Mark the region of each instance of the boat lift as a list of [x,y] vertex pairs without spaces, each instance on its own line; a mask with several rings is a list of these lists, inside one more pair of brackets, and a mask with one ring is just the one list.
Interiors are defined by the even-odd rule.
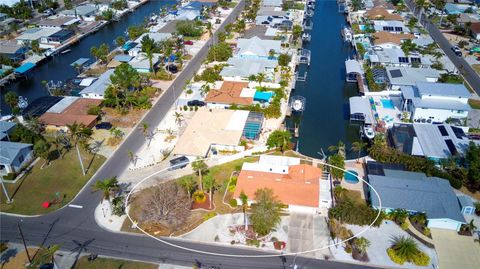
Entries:
[[306,30],[312,30],[313,28],[313,21],[309,19],[306,19],[304,23],[303,24],[303,29]]
[[307,77],[307,72],[304,72],[303,75],[299,75],[301,74],[297,71],[295,73],[295,83],[298,82],[305,82]]
[[311,51],[307,49],[301,48],[298,51],[298,63],[303,64],[308,64],[306,65],[310,66],[311,56]]

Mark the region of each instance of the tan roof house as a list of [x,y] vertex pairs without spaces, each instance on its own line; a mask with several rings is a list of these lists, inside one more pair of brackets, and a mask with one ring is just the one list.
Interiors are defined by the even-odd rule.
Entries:
[[233,104],[240,105],[249,105],[253,103],[253,98],[255,93],[255,89],[248,89],[248,82],[224,81],[219,89],[214,89],[210,90],[206,97],[205,101],[207,102],[208,107],[227,107]]
[[384,7],[378,6],[366,11],[365,15],[368,19],[375,20],[390,20],[403,21],[403,17],[401,15],[393,13],[389,13]]
[[389,48],[395,46],[399,47],[404,40],[413,39],[416,37],[412,34],[406,33],[392,33],[385,31],[380,31],[373,34],[373,42],[375,46],[380,46],[385,48]]

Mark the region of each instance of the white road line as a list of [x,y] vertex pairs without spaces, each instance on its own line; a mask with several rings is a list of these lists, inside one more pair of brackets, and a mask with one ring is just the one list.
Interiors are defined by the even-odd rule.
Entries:
[[81,205],[69,204],[68,207],[77,208],[81,209],[82,208],[84,207]]

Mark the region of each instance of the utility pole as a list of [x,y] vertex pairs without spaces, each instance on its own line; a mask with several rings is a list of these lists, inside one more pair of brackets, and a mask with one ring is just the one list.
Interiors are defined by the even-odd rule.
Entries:
[[23,232],[21,228],[20,222],[24,220],[19,220],[21,221],[17,221],[17,225],[19,230],[19,232],[21,236],[25,250],[25,252],[26,252],[29,263],[30,265],[32,261],[30,256],[28,250],[24,236]]

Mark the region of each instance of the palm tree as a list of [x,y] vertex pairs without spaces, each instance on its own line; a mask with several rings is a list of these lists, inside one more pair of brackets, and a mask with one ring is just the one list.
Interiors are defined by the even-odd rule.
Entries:
[[[149,124],[146,122],[142,122],[139,128],[141,129],[142,133],[145,138],[146,141],[148,141],[150,135],[149,132]],[[150,143],[148,143],[147,147],[148,147]]]
[[256,77],[256,81],[258,82],[260,87],[262,86],[262,82],[264,82],[266,78],[266,75],[263,73],[259,73]]
[[416,243],[412,237],[399,236],[395,236],[394,238],[393,236],[391,248],[399,258],[404,260],[406,261],[410,261],[412,260],[418,255],[419,251],[417,243]]
[[12,110],[16,107],[18,106],[18,100],[19,100],[18,96],[15,92],[9,91],[4,95],[5,101],[5,103],[9,105],[9,106]]
[[202,174],[207,171],[208,167],[204,161],[202,159],[198,158],[196,161],[192,162],[192,168],[194,171],[198,173],[199,179],[199,186],[202,193],[204,191],[203,186],[202,178]]
[[180,126],[183,120],[183,114],[178,112],[175,112],[174,115],[176,124]]
[[200,89],[200,92],[202,96],[205,96],[211,89],[209,84],[207,83],[206,83],[202,85]]
[[83,175],[85,176],[86,174],[85,170],[80,151],[78,146],[78,142],[80,141],[82,136],[81,133],[82,132],[81,130],[83,127],[75,122],[72,124],[66,124],[67,129],[68,129],[70,134],[70,138],[74,141],[74,144],[76,148],[78,157]]
[[212,24],[211,22],[207,22],[205,26],[207,31],[209,35],[209,37],[210,39],[213,35],[213,29]]
[[180,186],[184,188],[188,195],[189,201],[190,203],[191,201],[191,194],[195,189],[197,185],[197,184],[192,176],[184,176],[186,177],[182,177],[179,182]]
[[365,255],[369,246],[370,246],[370,241],[364,237],[360,237],[360,238],[355,239],[355,245],[356,249],[360,252],[361,255]]
[[216,186],[215,178],[210,174],[207,174],[203,180],[204,188],[208,190],[209,194],[209,209],[212,209],[212,202],[213,190]]
[[360,155],[362,151],[366,148],[368,144],[366,142],[360,141],[356,141],[352,143],[352,148],[351,146],[352,151],[356,152],[358,153],[357,158],[357,164],[359,161]]
[[136,159],[137,161],[136,155],[132,152],[134,151],[128,151],[128,156],[131,163],[135,166],[136,166]]
[[37,253],[41,253],[41,256],[40,254],[39,259],[34,259],[32,262],[31,266],[35,266],[33,267],[35,268],[42,265],[41,262],[46,260],[49,259],[54,266],[54,268],[58,268],[57,267],[55,264],[55,259],[54,257],[56,252],[60,249],[60,245],[51,245],[53,246],[46,247],[42,246],[38,251]]
[[50,150],[49,150],[51,146],[49,143],[44,140],[39,140],[35,143],[34,148],[35,154],[44,160],[44,164],[42,165],[42,169],[44,165],[48,165],[49,161],[49,156]]
[[118,186],[118,181],[116,176],[114,176],[114,177],[102,180],[96,181],[94,185],[92,186],[95,192],[96,191],[102,191],[103,196],[102,199],[105,200],[110,200],[110,195],[111,197],[112,192],[118,190],[119,184]]
[[245,230],[247,230],[248,226],[247,216],[246,214],[248,207],[248,197],[242,190],[239,197],[241,201],[242,205],[242,208],[244,216],[244,222]]
[[345,158],[346,153],[345,148],[345,144],[341,141],[339,141],[337,145],[332,145],[328,147],[328,149],[330,152],[337,153],[343,157]]

